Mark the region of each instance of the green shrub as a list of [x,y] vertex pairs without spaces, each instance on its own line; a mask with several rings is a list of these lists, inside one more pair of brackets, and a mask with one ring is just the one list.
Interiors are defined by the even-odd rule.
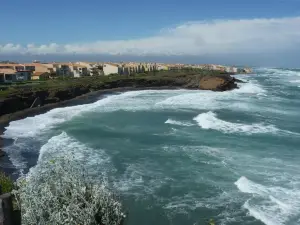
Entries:
[[3,172],[0,172],[0,184],[2,191],[2,193],[7,193],[12,191],[14,187],[14,183],[12,179],[4,174]]

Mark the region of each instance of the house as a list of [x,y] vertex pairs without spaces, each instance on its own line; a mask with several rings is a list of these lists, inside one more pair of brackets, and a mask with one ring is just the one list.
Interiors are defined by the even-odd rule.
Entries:
[[16,71],[20,70],[24,70],[26,68],[22,65],[18,64],[0,64],[0,69],[11,69]]
[[30,71],[34,72],[36,67],[35,64],[23,64],[24,68],[24,70],[29,71]]
[[74,75],[72,76],[77,77],[88,76],[89,74],[87,67],[79,64],[70,64],[69,66],[70,68],[70,72]]
[[15,82],[17,80],[16,75],[16,71],[12,69],[0,69],[0,83],[8,83]]
[[57,77],[58,76],[72,76],[73,74],[71,72],[71,68],[69,67],[69,63],[55,63],[53,64],[56,72]]
[[59,76],[66,76],[77,77],[88,76],[89,74],[87,67],[80,64],[70,63],[55,63],[54,65],[53,63],[53,68],[49,69],[50,68],[48,65],[48,69],[47,72],[52,73],[49,71],[56,71],[56,75]]
[[96,64],[98,63],[83,62],[76,62],[76,64],[78,64],[87,68],[87,71],[88,75],[93,75],[93,73],[95,70],[96,67],[97,69],[99,65]]
[[33,80],[44,80],[49,79],[50,75],[50,73],[48,72],[37,72],[33,73],[33,74],[31,78]]
[[156,65],[156,70],[169,70],[169,68],[167,66],[163,65]]
[[116,74],[120,74],[121,70],[120,72],[121,69],[118,64],[108,63],[104,63],[103,65],[103,69],[104,75]]
[[91,68],[90,73],[89,75],[92,76],[97,76],[104,75],[103,72],[103,65],[97,64],[96,64]]
[[[54,64],[50,63],[44,63],[40,65],[42,65],[42,66],[47,68],[47,72],[51,73],[49,74],[52,75],[56,75],[56,66],[55,68]],[[38,70],[37,70],[39,72],[43,72]]]

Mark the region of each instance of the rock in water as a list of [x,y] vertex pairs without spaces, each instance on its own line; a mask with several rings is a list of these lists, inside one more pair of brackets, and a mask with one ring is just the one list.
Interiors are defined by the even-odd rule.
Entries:
[[222,91],[231,90],[237,88],[237,85],[234,78],[230,76],[225,75],[223,76],[206,76],[200,79],[199,86],[199,88],[203,90]]

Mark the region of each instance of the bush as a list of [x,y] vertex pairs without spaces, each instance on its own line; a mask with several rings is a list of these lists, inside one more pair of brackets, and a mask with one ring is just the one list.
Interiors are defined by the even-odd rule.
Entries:
[[17,182],[18,189],[14,193],[22,213],[22,224],[27,225],[43,224],[60,225],[72,224],[89,225],[122,225],[126,215],[122,212],[122,205],[117,201],[115,196],[107,189],[105,185],[97,183],[93,183],[83,168],[76,167],[74,162],[65,158],[63,159],[51,160],[50,162],[44,163],[33,169],[29,175],[21,177]]
[[12,179],[4,174],[3,172],[0,172],[0,184],[2,192],[3,193],[8,193],[12,191],[14,187],[14,183]]

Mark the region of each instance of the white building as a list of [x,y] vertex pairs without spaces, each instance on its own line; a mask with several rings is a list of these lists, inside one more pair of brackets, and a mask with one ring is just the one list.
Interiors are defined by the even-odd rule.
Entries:
[[78,64],[87,68],[88,75],[93,75],[93,70],[99,66],[99,65],[96,64],[98,63],[81,62],[76,62],[76,64]]
[[226,67],[225,70],[226,72],[233,73],[237,73],[238,72],[238,68],[234,67]]
[[87,68],[87,67],[84,66],[79,64],[73,64],[69,66],[70,68],[71,75],[72,73],[74,77],[78,77],[87,76],[89,75]]
[[104,75],[115,74],[119,74],[119,65],[110,63],[104,63],[103,65],[103,69]]

